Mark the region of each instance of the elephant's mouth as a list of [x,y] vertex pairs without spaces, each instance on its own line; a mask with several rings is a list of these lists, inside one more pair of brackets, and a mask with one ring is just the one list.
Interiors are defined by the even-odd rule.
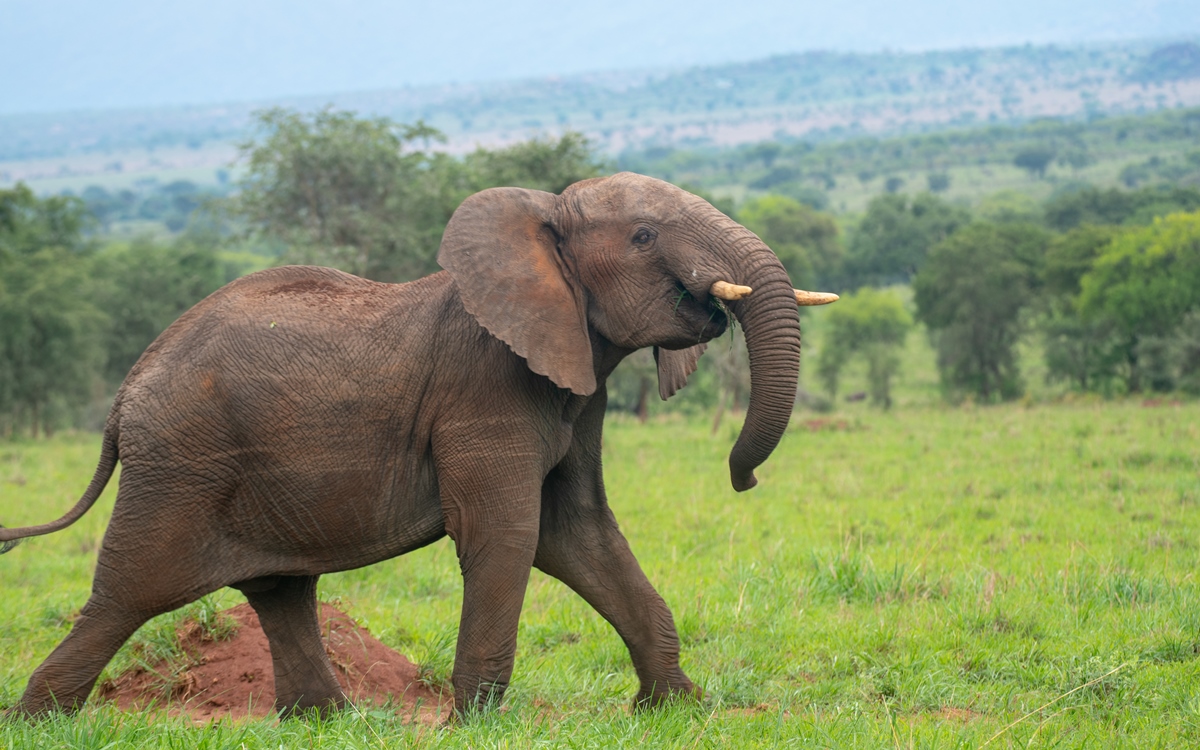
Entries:
[[680,283],[676,281],[675,302],[675,314],[684,318],[696,332],[696,339],[693,343],[703,342],[717,337],[724,333],[729,323],[729,311],[720,299],[710,296],[702,304]]

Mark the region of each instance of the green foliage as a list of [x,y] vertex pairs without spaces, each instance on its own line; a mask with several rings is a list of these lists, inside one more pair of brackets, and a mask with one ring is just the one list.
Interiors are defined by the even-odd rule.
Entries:
[[1172,330],[1187,312],[1200,306],[1200,212],[1186,214],[1174,214],[1156,221],[1150,226],[1121,233],[1107,246],[1081,281],[1080,306],[1085,314],[1109,316],[1126,332],[1134,336]]
[[240,144],[247,166],[240,193],[229,200],[232,212],[249,226],[249,232],[288,247],[287,260],[330,265],[380,281],[408,281],[438,270],[435,257],[445,223],[462,199],[478,190],[503,184],[561,192],[570,183],[600,174],[585,138],[571,132],[558,139],[535,140],[494,151],[480,149],[461,160],[427,150],[431,141],[443,140],[442,134],[421,122],[407,127],[383,118],[360,118],[351,113],[327,109],[309,115],[273,108],[257,115],[262,137]]
[[974,208],[974,213],[977,218],[994,223],[1035,223],[1040,221],[1042,216],[1041,206],[1030,195],[1012,190],[1001,190],[986,196],[979,201]]
[[516,186],[546,191],[557,194],[573,183],[603,174],[588,141],[581,133],[567,132],[557,139],[551,137],[537,138],[494,150],[479,148],[464,159],[464,166],[468,174],[469,186],[472,192],[495,186]]
[[193,305],[231,279],[224,274],[216,249],[212,244],[186,236],[168,244],[159,243],[147,238],[139,238],[127,244],[113,244],[103,249],[95,259],[96,289],[94,299],[110,318],[103,342],[108,356],[104,376],[111,389],[120,383],[149,344],[166,328]]
[[1200,46],[1190,40],[1166,45],[1156,49],[1144,59],[1140,61],[1128,75],[1130,80],[1143,83],[1172,81],[1200,77]]
[[970,214],[964,209],[956,207],[929,193],[923,193],[913,197],[899,194],[878,196],[871,201],[866,213],[851,236],[846,261],[848,275],[855,285],[903,282],[908,281],[921,267],[930,248],[970,221]]
[[871,401],[876,405],[889,409],[891,405],[891,382],[899,367],[898,353],[913,323],[900,298],[893,292],[864,288],[853,294],[845,296],[830,309],[825,318],[825,332],[817,363],[818,371],[830,399],[836,398],[840,374],[847,361],[856,355],[864,358],[867,362]]
[[1042,271],[1042,277],[1047,293],[1055,298],[1063,298],[1072,304],[1081,290],[1081,279],[1092,267],[1095,261],[1120,232],[1114,227],[1084,224],[1054,238],[1047,248]]
[[1094,390],[1108,391],[1124,358],[1120,348],[1121,341],[1111,320],[1081,315],[1078,304],[1081,280],[1120,231],[1113,227],[1084,224],[1052,239],[1048,246],[1041,271],[1042,293],[1040,300],[1042,313],[1039,324],[1043,337],[1048,379],[1070,382],[1081,391]]
[[[1043,119],[1019,125],[977,125],[935,132],[882,138],[842,133],[833,138],[814,133],[808,141],[782,142],[768,169],[756,154],[757,144],[731,148],[697,147],[690,150],[658,147],[620,156],[619,167],[710,189],[736,185],[780,193],[797,178],[819,186],[816,175],[825,175],[842,187],[857,181],[863,188],[855,192],[865,198],[869,186],[897,192],[918,173],[943,173],[953,177],[949,193],[957,197],[995,190],[995,182],[1009,174],[1009,185],[1041,198],[1061,176],[1046,163],[1047,179],[1031,182],[1016,177],[1015,156],[1027,150],[1053,149],[1052,158],[1075,177],[1112,185],[1121,164],[1158,155],[1161,163],[1147,179],[1168,184],[1200,184],[1200,162],[1191,159],[1200,135],[1200,109],[1164,110],[1153,114],[1098,118],[1087,121]],[[765,177],[771,186],[753,188]],[[891,185],[881,184],[880,176],[892,180]],[[841,204],[837,193],[833,194],[833,205]],[[853,195],[843,190],[840,197]]]
[[1021,312],[1030,300],[1048,237],[1044,231],[1032,225],[975,223],[960,230],[937,245],[913,283],[919,319],[926,324],[934,338],[938,353],[938,365],[944,387],[950,394],[970,394],[982,401],[1014,398],[1023,392],[1014,351],[1022,329]]
[[214,199],[226,191],[201,186],[186,180],[177,180],[163,185],[153,178],[137,183],[134,187],[110,191],[101,185],[91,185],[83,189],[80,196],[90,213],[103,228],[110,229],[115,222],[132,221],[159,221],[169,232],[179,232],[186,228],[192,214],[209,200]]
[[1200,310],[1194,310],[1187,313],[1171,337],[1170,341],[1178,370],[1177,383],[1181,390],[1193,395],[1200,395]]
[[[207,196],[189,182],[116,193],[89,187],[83,200],[65,195],[40,198],[23,185],[0,192],[0,436],[29,427],[33,434],[66,424],[96,423],[103,404],[147,346],[182,313],[223,284],[268,262],[266,256],[220,250],[232,244],[214,212],[195,219]],[[461,159],[425,151],[441,134],[421,123],[409,126],[327,110],[308,115],[275,108],[258,116],[263,138],[242,144],[248,164],[240,193],[226,200],[226,206],[251,237],[287,250],[283,260],[321,262],[384,280],[404,280],[437,270],[434,258],[446,221],[463,197],[499,183],[555,191],[601,172],[585,139],[576,134],[522,143],[494,151],[481,149]],[[130,241],[111,241],[98,252],[88,232],[134,216],[164,220],[171,230],[187,230],[167,242],[141,235]]]
[[943,192],[949,189],[951,182],[951,176],[947,173],[941,172],[927,174],[927,185],[930,192],[935,193]]
[[63,412],[89,400],[94,372],[104,363],[104,353],[98,338],[106,319],[90,300],[93,287],[90,271],[91,246],[81,238],[87,217],[79,200],[63,197],[37,198],[27,187],[20,185],[11,190],[0,190],[0,414],[0,430],[7,434],[27,423],[32,434],[50,430],[62,420]]
[[1068,191],[1052,196],[1044,205],[1043,210],[1047,226],[1060,231],[1066,231],[1083,224],[1134,225],[1148,224],[1156,217],[1182,211],[1194,211],[1200,209],[1200,190],[1189,187],[1152,187],[1129,191],[1112,188],[1106,189],[1090,186],[1081,189]]
[[1013,160],[1014,165],[1029,172],[1032,177],[1041,178],[1045,176],[1046,169],[1056,157],[1055,149],[1051,146],[1044,144],[1034,144],[1021,149],[1014,155]]
[[232,210],[252,231],[289,247],[288,259],[333,265],[376,280],[397,281],[423,276],[436,268],[437,231],[449,217],[457,192],[444,181],[442,168],[449,158],[415,150],[414,142],[435,136],[424,126],[400,127],[383,118],[366,119],[327,109],[306,116],[294,111],[273,108],[257,115],[262,138],[239,145],[247,166],[240,193],[231,200]]
[[803,287],[825,286],[841,272],[842,250],[838,236],[838,228],[832,217],[815,210],[794,199],[779,195],[769,195],[747,202],[737,213],[738,220],[767,243],[781,260],[794,284]]
[[1122,338],[1127,368],[1128,390],[1136,391],[1148,386],[1156,390],[1171,390],[1175,381],[1167,340],[1181,324],[1187,314],[1200,308],[1200,212],[1186,214],[1173,214],[1146,227],[1121,232],[1107,245],[1080,282],[1079,310],[1089,319],[1111,321]]

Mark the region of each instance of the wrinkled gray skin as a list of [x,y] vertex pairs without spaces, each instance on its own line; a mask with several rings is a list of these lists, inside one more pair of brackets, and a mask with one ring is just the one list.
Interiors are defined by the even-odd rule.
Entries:
[[108,416],[100,465],[80,504],[55,524],[0,531],[0,542],[61,529],[86,512],[120,460],[123,467],[115,508],[101,547],[92,595],[67,637],[33,674],[15,712],[33,714],[80,707],[115,650],[145,621],[228,585],[245,593],[270,639],[279,711],[337,707],[345,701],[320,640],[314,604],[320,574],[365,566],[425,546],[448,534],[455,542],[465,589],[452,683],[459,714],[500,698],[511,677],[519,614],[532,565],[568,584],[614,626],[628,647],[640,681],[636,705],[653,706],[673,695],[699,692],[679,666],[679,643],[671,612],[640,569],[607,504],[601,470],[601,434],[606,401],[605,380],[625,355],[654,345],[664,398],[683,385],[706,341],[720,334],[728,321],[707,290],[717,279],[751,286],[754,294],[727,307],[746,329],[753,388],[744,429],[730,457],[731,482],[738,491],[754,486],[753,470],[774,449],[789,419],[798,373],[800,334],[793,289],[780,262],[758,238],[694,195],[648,177],[624,174],[574,184],[560,196],[515,188],[489,189],[464,201],[446,230],[438,260],[448,270],[405,285],[379,284],[325,268],[283,266],[233,281],[186,313],[151,345],[127,377]]

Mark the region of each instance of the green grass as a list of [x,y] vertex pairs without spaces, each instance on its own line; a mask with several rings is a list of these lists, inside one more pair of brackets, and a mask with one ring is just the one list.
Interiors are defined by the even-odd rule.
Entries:
[[[760,487],[741,496],[729,489],[725,459],[737,427],[726,422],[714,437],[709,421],[664,417],[645,424],[611,419],[606,434],[606,471],[612,504],[633,549],[677,616],[685,670],[708,692],[703,702],[635,716],[626,710],[637,684],[623,644],[607,624],[564,586],[535,571],[521,621],[516,669],[504,712],[454,730],[407,726],[387,710],[371,709],[321,722],[253,722],[200,727],[92,706],[75,718],[0,723],[0,747],[609,747],[613,746],[684,747],[977,747],[999,734],[989,747],[1187,747],[1200,741],[1200,404],[1151,408],[1127,402],[974,408],[912,407],[886,414],[866,409],[835,415],[828,429],[809,430],[802,415],[759,475]],[[73,613],[84,603],[112,492],[88,516],[62,533],[26,542],[0,560],[0,705],[12,705],[33,668],[66,633]],[[322,579],[321,598],[334,601],[388,644],[412,656],[433,683],[448,678],[462,590],[453,547],[447,540],[403,558]],[[67,435],[46,442],[0,444],[0,522],[13,525],[45,521],[68,508],[86,483],[99,448],[94,435]],[[242,601],[226,592],[149,624],[118,657],[110,671],[168,649],[176,622]]]

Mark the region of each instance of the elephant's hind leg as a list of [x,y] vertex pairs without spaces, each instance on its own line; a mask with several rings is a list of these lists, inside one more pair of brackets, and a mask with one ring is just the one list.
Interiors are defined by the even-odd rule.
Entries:
[[95,591],[76,619],[69,634],[33,673],[21,699],[12,710],[17,715],[38,716],[57,711],[75,712],[84,704],[100,673],[126,640],[144,623],[159,612],[136,612]]
[[204,540],[185,530],[172,536],[175,527],[159,518],[144,515],[131,523],[129,503],[122,505],[123,495],[118,495],[117,506],[100,550],[90,598],[75,621],[69,634],[34,672],[14,712],[29,715],[42,714],[57,710],[74,711],[84,703],[102,670],[130,636],[152,617],[174,610],[222,587],[204,564]]
[[278,576],[273,579],[259,579],[234,586],[243,591],[257,614],[269,642],[274,672],[277,710],[285,717],[315,709],[322,712],[342,707],[346,701],[320,637],[316,596],[318,576]]

